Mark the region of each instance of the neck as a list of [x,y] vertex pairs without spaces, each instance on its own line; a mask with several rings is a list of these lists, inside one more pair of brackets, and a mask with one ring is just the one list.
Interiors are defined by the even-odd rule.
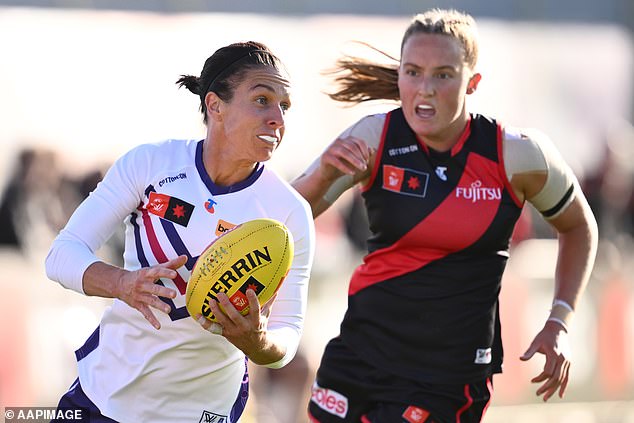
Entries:
[[457,144],[466,128],[470,117],[466,111],[462,111],[464,112],[445,129],[439,133],[428,136],[419,137],[421,141],[425,143],[429,147],[437,151],[442,152],[449,151]]
[[229,186],[240,182],[248,178],[257,166],[256,162],[236,159],[230,152],[225,149],[220,147],[208,138],[204,141],[203,150],[203,163],[206,171],[213,182],[219,186]]

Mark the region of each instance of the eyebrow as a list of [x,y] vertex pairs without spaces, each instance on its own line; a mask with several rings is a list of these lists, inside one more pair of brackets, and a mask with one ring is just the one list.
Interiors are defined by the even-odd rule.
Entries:
[[[250,91],[253,91],[259,88],[263,88],[270,92],[277,95],[277,91],[270,85],[262,83],[258,83],[250,88]],[[283,97],[289,99],[289,96],[287,90],[283,95]]]
[[[457,69],[456,67],[449,65],[442,65],[440,66],[432,68],[435,70],[444,70],[446,69],[456,71]],[[408,62],[407,62],[402,65],[404,66],[409,66],[421,69],[422,67],[416,64]]]
[[251,90],[254,90],[258,88],[263,88],[269,90],[267,91],[275,92],[275,89],[271,86],[267,84],[259,83],[251,87]]

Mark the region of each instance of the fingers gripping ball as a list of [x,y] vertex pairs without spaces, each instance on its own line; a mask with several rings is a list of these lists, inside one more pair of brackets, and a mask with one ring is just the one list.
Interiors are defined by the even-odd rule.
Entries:
[[191,316],[199,314],[212,321],[217,321],[209,306],[210,299],[217,300],[217,293],[225,292],[237,310],[246,315],[249,310],[246,292],[250,287],[257,294],[260,304],[264,304],[276,293],[289,271],[293,257],[293,243],[292,234],[282,223],[272,219],[261,218],[246,222],[225,233],[212,242],[197,259],[187,285],[186,296],[186,307]]

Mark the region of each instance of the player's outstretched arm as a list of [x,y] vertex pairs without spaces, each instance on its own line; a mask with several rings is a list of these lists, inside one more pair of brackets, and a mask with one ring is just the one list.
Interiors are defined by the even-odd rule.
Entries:
[[532,379],[532,383],[542,383],[536,393],[546,401],[557,392],[560,397],[564,395],[568,384],[571,359],[567,332],[579,299],[586,287],[595,258],[598,240],[597,223],[584,196],[577,186],[577,196],[562,214],[550,221],[553,227],[557,230],[559,242],[559,250],[555,278],[555,291],[552,311],[544,327],[537,335],[520,360],[530,360],[536,352],[545,355],[545,362],[543,370],[539,375]]
[[188,257],[183,255],[164,263],[134,271],[130,271],[101,262],[95,262],[86,269],[83,276],[83,289],[86,295],[97,296],[108,298],[118,298],[139,311],[156,329],[160,329],[160,323],[150,308],[150,306],[167,314],[171,311],[169,306],[158,297],[174,299],[177,293],[172,289],[154,283],[161,278],[174,279],[177,274],[176,269],[184,265]]

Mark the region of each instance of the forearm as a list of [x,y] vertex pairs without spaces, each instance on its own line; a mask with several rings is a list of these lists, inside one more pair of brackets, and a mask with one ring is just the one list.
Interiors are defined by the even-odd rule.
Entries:
[[85,294],[91,296],[97,296],[107,298],[118,298],[119,286],[119,282],[124,274],[125,270],[102,262],[95,262],[88,267],[84,273],[82,282]]
[[562,215],[551,222],[558,232],[559,244],[559,250],[557,264],[555,272],[555,285],[553,302],[551,312],[548,319],[548,323],[554,323],[560,325],[567,331],[573,319],[578,302],[586,287],[595,261],[598,239],[598,233],[596,221],[585,199],[582,194],[578,194],[572,203]]
[[315,170],[311,173],[302,175],[296,179],[290,184],[307,200],[311,207],[312,213],[315,218],[325,211],[331,204],[324,199],[324,196],[333,182],[320,178],[318,170]]
[[274,367],[274,368],[281,367],[287,363],[280,363],[285,357],[287,349],[283,342],[275,336],[275,334],[269,332],[265,336],[260,346],[251,352],[244,352],[253,363],[260,365]]
[[574,201],[571,212],[578,216],[577,223],[569,227],[560,225],[560,230],[558,234],[559,242],[559,250],[555,276],[555,293],[554,298],[564,301],[575,309],[580,297],[584,291],[593,268],[597,250],[598,238],[598,231],[596,221],[585,200],[582,198]]

